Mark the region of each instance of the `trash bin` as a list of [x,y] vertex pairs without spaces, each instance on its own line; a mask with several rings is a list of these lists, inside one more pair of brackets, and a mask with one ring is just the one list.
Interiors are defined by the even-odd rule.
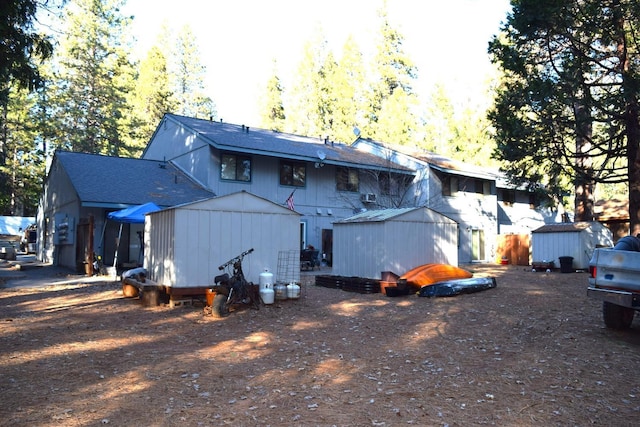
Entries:
[[560,267],[561,273],[570,273],[574,272],[573,267],[573,257],[567,256],[561,256],[560,258],[559,256]]

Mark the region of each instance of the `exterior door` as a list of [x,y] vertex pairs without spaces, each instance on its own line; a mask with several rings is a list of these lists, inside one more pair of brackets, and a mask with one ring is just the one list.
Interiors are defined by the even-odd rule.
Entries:
[[479,229],[470,230],[472,234],[471,237],[472,261],[485,261],[485,250],[484,231]]

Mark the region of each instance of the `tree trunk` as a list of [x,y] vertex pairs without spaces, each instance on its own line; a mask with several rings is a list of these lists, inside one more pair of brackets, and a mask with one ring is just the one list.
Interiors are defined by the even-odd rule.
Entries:
[[627,143],[628,157],[629,204],[630,235],[640,235],[640,151],[638,148],[640,144],[640,131],[638,102],[636,101],[627,104],[625,115]]
[[[624,121],[627,143],[628,181],[629,193],[629,207],[630,235],[640,235],[640,149],[640,123],[639,119],[640,109],[638,98],[640,94],[640,82],[636,79],[627,48],[627,40],[625,36],[625,19],[618,8],[614,8],[614,12],[617,16],[616,24],[618,33],[618,56],[621,67],[622,88],[625,105]],[[619,2],[614,2],[615,6],[619,6]]]
[[574,181],[575,191],[575,204],[574,221],[593,221],[595,217],[594,212],[594,202],[593,198],[595,183],[593,176],[593,161],[589,152],[591,148],[592,126],[592,119],[586,103],[579,100],[575,102],[574,108],[574,112],[576,123],[576,170],[577,174]]

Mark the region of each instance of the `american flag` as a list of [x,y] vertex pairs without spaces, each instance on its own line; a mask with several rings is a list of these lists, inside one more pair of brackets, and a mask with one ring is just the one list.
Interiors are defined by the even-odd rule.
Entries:
[[286,203],[289,209],[291,210],[295,210],[294,201],[293,194],[294,196],[295,189],[289,196],[286,200]]

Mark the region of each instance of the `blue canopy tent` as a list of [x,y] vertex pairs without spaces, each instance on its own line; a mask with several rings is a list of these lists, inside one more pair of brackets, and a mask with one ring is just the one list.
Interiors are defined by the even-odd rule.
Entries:
[[[119,247],[122,231],[123,224],[143,224],[145,220],[145,214],[161,210],[155,203],[150,202],[140,205],[134,206],[117,211],[111,212],[107,215],[107,218],[120,223],[120,226],[118,236],[116,243],[116,249],[113,267],[115,268],[117,264]],[[141,241],[140,252],[142,253],[143,246]],[[140,254],[139,256],[139,262],[140,260]]]

